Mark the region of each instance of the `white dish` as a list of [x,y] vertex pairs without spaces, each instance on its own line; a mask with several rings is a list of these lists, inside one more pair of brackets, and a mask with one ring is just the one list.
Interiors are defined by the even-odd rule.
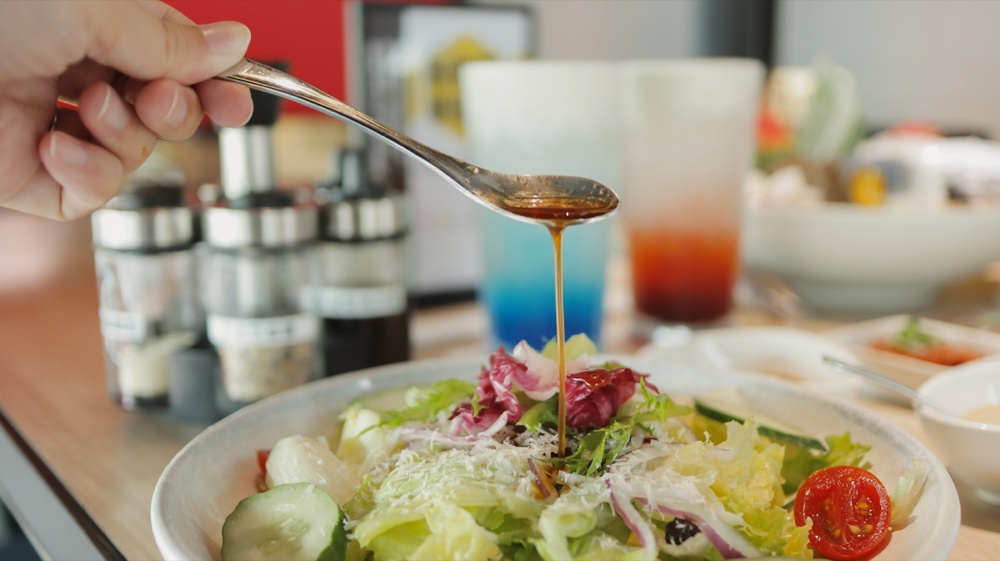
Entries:
[[975,273],[1000,256],[1000,245],[993,241],[1000,238],[1000,208],[949,208],[927,209],[880,207],[827,203],[818,205],[789,208],[751,208],[747,210],[742,242],[745,264],[779,276],[806,302],[817,308],[891,312],[910,311],[932,305],[940,286]]
[[755,371],[793,381],[804,388],[827,395],[852,398],[861,387],[863,383],[856,378],[836,372],[822,363],[822,356],[827,355],[849,363],[858,363],[857,357],[849,350],[835,341],[809,332],[787,327],[736,327],[695,332],[683,345],[664,347],[651,344],[640,349],[636,354],[643,359],[730,371]]
[[[921,422],[934,449],[956,477],[973,485],[978,498],[990,504],[1000,505],[1000,425],[986,424],[949,417],[929,408],[921,406],[918,410]],[[930,380],[919,388],[919,392],[933,399],[957,415],[964,416],[979,408],[990,406],[1000,406],[1000,363],[993,361],[982,361],[954,367],[947,372]]]
[[[906,315],[895,315],[833,329],[822,334],[845,346],[855,353],[866,366],[910,388],[915,390],[935,375],[947,371],[950,367],[887,351],[872,348],[870,344],[875,341],[888,339],[904,328],[910,316]],[[947,343],[969,347],[982,353],[983,357],[976,361],[995,360],[1000,357],[989,356],[1000,354],[1000,334],[945,322],[921,318],[920,323],[921,329]]]
[[[206,430],[181,450],[162,473],[154,492],[151,509],[152,530],[158,547],[166,561],[219,559],[222,523],[240,500],[256,492],[254,483],[258,468],[255,459],[255,449],[271,447],[278,439],[292,434],[331,435],[336,429],[338,412],[354,399],[373,392],[454,377],[473,380],[485,360],[461,359],[402,363],[322,380],[264,400],[235,413]],[[874,465],[873,471],[890,489],[916,456],[924,459],[929,469],[926,485],[908,526],[897,531],[877,559],[945,559],[956,543],[960,522],[960,509],[956,490],[943,466],[932,453],[910,434],[875,414],[847,402],[826,398],[767,378],[644,362],[634,357],[618,357],[620,361],[648,374],[660,390],[676,395],[700,393],[731,386],[738,389],[750,407],[757,407],[771,416],[823,435],[851,430],[853,439],[873,445],[868,458]]]

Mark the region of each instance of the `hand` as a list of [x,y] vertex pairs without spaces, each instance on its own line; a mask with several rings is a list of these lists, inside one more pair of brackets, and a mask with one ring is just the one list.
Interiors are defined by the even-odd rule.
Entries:
[[[241,126],[251,115],[252,103],[246,86],[209,79],[240,61],[250,41],[250,30],[237,22],[221,22],[198,26],[182,14],[158,0],[110,1],[14,1],[0,1],[0,206],[61,220],[72,220],[94,211],[116,194],[124,176],[137,168],[153,150],[157,137],[177,141],[193,134],[206,112],[219,126]],[[57,99],[76,106],[77,110],[56,108]]]

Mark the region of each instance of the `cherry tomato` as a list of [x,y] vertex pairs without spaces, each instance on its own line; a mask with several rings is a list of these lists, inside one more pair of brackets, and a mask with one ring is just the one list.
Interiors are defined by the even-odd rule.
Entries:
[[271,449],[257,449],[256,454],[257,460],[260,470],[262,476],[266,476],[267,472],[266,467],[266,463],[268,459]]
[[872,473],[862,468],[847,466],[836,466],[815,471],[801,486],[796,497],[794,508],[796,526],[804,526],[808,517],[814,522],[810,532],[810,543],[816,551],[830,558],[840,560],[856,559],[874,550],[882,541],[888,529],[890,518],[890,502],[885,487]]

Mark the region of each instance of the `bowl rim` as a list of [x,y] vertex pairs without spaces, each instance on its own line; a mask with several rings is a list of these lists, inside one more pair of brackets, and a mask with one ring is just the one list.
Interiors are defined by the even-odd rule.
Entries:
[[[316,391],[319,387],[357,384],[368,389],[374,389],[373,378],[380,377],[390,378],[409,373],[416,366],[440,370],[455,365],[481,364],[486,358],[485,353],[480,356],[459,356],[419,360],[371,368],[316,381],[261,400],[232,414],[209,427],[186,444],[170,461],[157,480],[150,507],[150,516],[155,544],[165,559],[186,559],[165,522],[165,495],[169,490],[169,473],[181,469],[190,461],[200,443],[216,432],[224,434],[243,419],[282,401],[293,401],[300,395]],[[944,517],[934,532],[937,541],[926,544],[933,559],[945,559],[955,547],[961,524],[961,505],[952,479],[937,456],[918,438],[895,423],[854,401],[834,396],[812,393],[787,382],[758,374],[746,382],[753,387],[778,389],[785,393],[802,395],[808,399],[818,400],[841,414],[850,422],[865,426],[870,430],[900,437],[915,449],[915,456],[921,456],[928,465],[928,475],[934,474],[940,486],[942,502],[940,514]],[[634,367],[638,369],[666,366],[633,355],[614,354],[620,358],[636,359]],[[671,368],[704,372],[710,370],[721,376],[737,380],[741,378],[738,374],[719,370],[676,365]]]
[[[1000,363],[995,359],[988,361],[975,361],[954,367],[932,377],[922,384],[917,391],[922,395],[933,397],[933,390],[939,386],[953,382],[957,379],[973,376],[990,367],[994,370],[1000,368]],[[918,403],[916,407],[917,412],[921,417],[928,418],[938,423],[948,425],[956,428],[970,430],[982,433],[1000,435],[1000,425],[981,423],[966,420],[960,417],[952,417]]]

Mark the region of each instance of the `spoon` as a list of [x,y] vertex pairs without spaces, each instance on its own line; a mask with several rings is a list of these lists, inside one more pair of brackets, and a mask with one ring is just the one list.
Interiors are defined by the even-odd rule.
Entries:
[[871,383],[901,394],[923,405],[934,409],[948,416],[956,418],[961,418],[942,405],[924,395],[914,391],[907,387],[879,374],[837,360],[829,356],[823,356],[823,362],[834,369],[842,372],[846,372],[861,376]]
[[[248,59],[242,59],[239,63],[220,74],[218,78],[239,83],[298,103],[362,128],[367,132],[422,162],[440,175],[449,183],[477,202],[497,212],[521,221],[552,226],[565,226],[595,221],[606,217],[618,209],[620,202],[615,192],[597,181],[578,177],[551,175],[528,175],[508,174],[490,171],[446,155],[388,127],[313,86],[278,70]],[[536,212],[525,216],[518,211],[564,209],[569,212],[541,216]]]

